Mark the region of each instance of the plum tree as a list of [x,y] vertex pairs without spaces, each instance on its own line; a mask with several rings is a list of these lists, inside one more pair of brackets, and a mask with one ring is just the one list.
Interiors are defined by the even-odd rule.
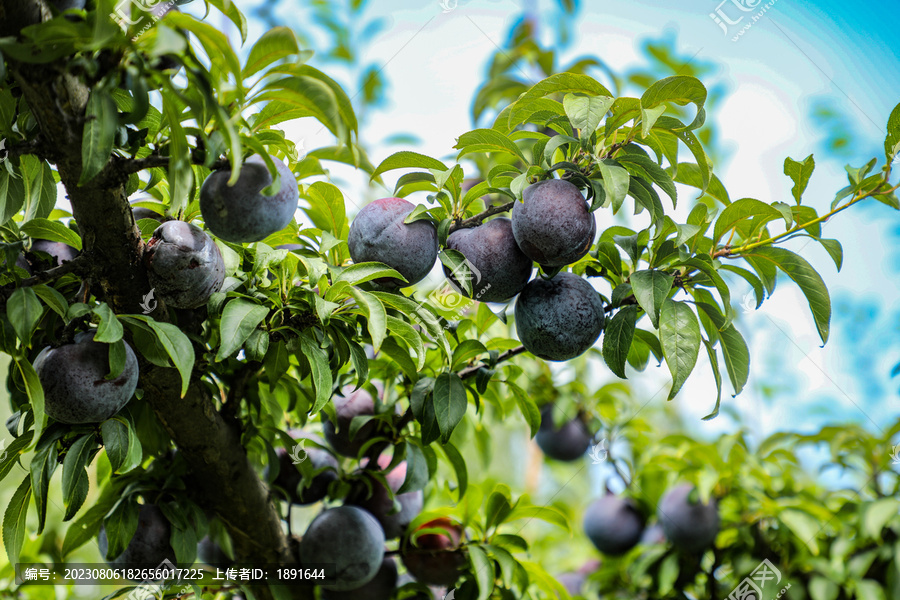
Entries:
[[[459,229],[448,235],[446,247],[461,252],[480,277],[474,277],[472,283],[472,297],[483,302],[505,302],[520,293],[532,275],[533,261],[521,251],[514,238],[510,218],[500,217],[490,220],[476,227]],[[456,284],[451,271],[445,264],[444,273]]]
[[35,360],[34,367],[43,388],[46,414],[65,424],[99,423],[113,416],[128,403],[136,389],[139,372],[137,357],[130,346],[124,341],[125,361],[123,371],[110,380],[105,377],[110,373],[109,353],[110,345],[93,341],[95,331],[87,331],[75,335],[73,343],[44,348]]
[[341,506],[324,510],[311,523],[301,540],[299,550],[301,564],[307,565],[318,564],[334,565],[336,582],[322,587],[338,591],[345,591],[358,588],[371,581],[377,574],[383,562],[385,538],[381,527],[375,518],[365,510],[351,506]]
[[[310,504],[320,501],[327,495],[329,484],[338,478],[339,463],[336,458],[325,449],[313,446],[304,446],[303,451],[313,470],[317,471],[321,469],[326,469],[313,477],[308,486],[300,487],[303,477],[290,452],[282,447],[277,447],[275,451],[279,462],[279,471],[273,482],[276,487],[286,490],[290,494],[289,498],[292,503],[303,505]],[[316,435],[298,430],[292,430],[288,432],[295,440],[310,440],[320,445],[324,445],[324,441]]]
[[413,204],[401,198],[390,197],[372,201],[361,210],[351,224],[348,239],[350,254],[355,263],[371,261],[382,262],[399,272],[408,282],[403,282],[395,278],[383,277],[374,281],[387,288],[403,287],[419,282],[430,272],[436,260],[439,247],[436,227],[428,220],[418,220],[411,223],[403,222],[415,208]]
[[108,539],[105,529],[99,530],[98,543],[101,554],[106,557],[110,566],[121,568],[139,565],[145,567],[156,567],[166,560],[176,564],[175,553],[170,543],[171,525],[159,507],[153,504],[144,504],[140,506],[136,531],[124,550],[116,557],[107,557],[108,547]]
[[596,221],[578,187],[568,181],[557,179],[550,179],[535,183],[524,189],[522,202],[514,203],[511,217],[513,234],[518,245],[524,253],[536,262],[545,267],[561,267],[575,262],[588,253],[596,233]]
[[714,497],[707,503],[703,503],[696,497],[695,488],[690,484],[680,484],[669,490],[660,501],[658,508],[658,520],[666,537],[676,548],[692,553],[701,552],[713,544],[718,533],[720,520],[717,502]]
[[562,272],[549,279],[537,278],[528,283],[518,297],[515,306],[515,319],[518,336],[524,347],[533,354],[546,360],[565,361],[583,354],[596,342],[604,328],[605,320],[604,305],[599,295],[586,280],[571,273]]
[[156,229],[148,243],[144,255],[144,261],[148,268],[148,274],[151,284],[165,302],[175,308],[194,308],[204,305],[214,293],[221,289],[225,274],[225,265],[219,248],[211,238],[195,225],[181,221],[167,221]]
[[[407,476],[407,461],[402,461],[385,475],[386,487],[374,477],[370,477],[368,482],[361,481],[348,497],[348,503],[363,508],[375,516],[384,530],[386,539],[399,538],[406,530],[411,521],[421,512],[424,502],[424,493],[420,490],[397,494]],[[383,455],[378,458],[378,465],[383,469],[387,468],[391,461],[389,457]],[[400,508],[395,511],[395,499]],[[369,472],[364,469],[364,475]]]
[[232,185],[227,184],[233,172],[229,169],[219,169],[207,177],[200,190],[200,208],[206,225],[215,236],[234,243],[257,242],[289,225],[298,205],[299,193],[295,176],[287,165],[279,159],[273,159],[280,177],[280,187],[274,195],[268,197],[262,193],[272,182],[272,177],[262,157],[254,154],[243,163],[238,180]]
[[[417,581],[434,586],[451,586],[457,581],[466,562],[465,552],[460,547],[463,531],[459,524],[446,517],[441,517],[422,524],[415,531],[408,534],[401,542],[401,558],[404,565]],[[439,530],[425,533],[415,534],[425,530]]]
[[78,256],[78,251],[74,248],[64,243],[41,239],[35,239],[32,244],[31,249],[31,254],[38,256],[34,253],[42,252],[47,254],[51,257],[49,263],[38,258],[33,264],[34,270],[45,270],[44,265],[48,268],[56,267],[67,261],[71,261]]
[[397,586],[398,572],[396,561],[391,556],[385,556],[378,571],[373,579],[361,587],[344,591],[322,589],[322,600],[390,600],[393,596],[394,591]]
[[615,555],[623,554],[632,548],[640,541],[644,528],[644,518],[638,510],[633,500],[608,493],[589,505],[585,511],[583,519],[583,525],[585,533],[597,549],[604,554]]
[[336,413],[336,423],[332,423],[327,414],[323,424],[323,429],[326,441],[337,453],[347,457],[356,458],[366,442],[381,433],[385,426],[382,422],[374,419],[367,422],[358,428],[355,432],[351,432],[352,421],[356,417],[365,417],[375,415],[375,406],[374,399],[368,391],[362,388],[355,390],[348,386],[343,389],[344,395],[336,395],[332,399]]
[[552,459],[562,461],[573,461],[581,458],[590,446],[593,436],[580,413],[557,428],[553,418],[553,404],[547,404],[541,410],[541,422],[540,427],[534,439],[545,455]]

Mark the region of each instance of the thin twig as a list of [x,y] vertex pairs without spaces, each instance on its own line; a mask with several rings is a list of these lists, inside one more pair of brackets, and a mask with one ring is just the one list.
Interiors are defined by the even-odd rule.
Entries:
[[515,203],[515,199],[505,204],[492,206],[480,213],[466,219],[457,221],[451,224],[449,231],[451,233],[459,229],[470,228],[478,226],[486,219],[491,216],[511,210]]

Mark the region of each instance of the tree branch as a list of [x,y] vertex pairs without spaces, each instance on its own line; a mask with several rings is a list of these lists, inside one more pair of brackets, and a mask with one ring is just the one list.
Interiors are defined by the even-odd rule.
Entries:
[[0,298],[5,301],[15,289],[23,287],[28,287],[37,285],[58,279],[67,274],[72,273],[82,274],[88,271],[90,258],[83,254],[71,260],[64,262],[59,266],[38,273],[28,278],[22,280],[17,284],[7,284],[0,293]]
[[[524,346],[521,345],[506,351],[498,356],[496,363],[499,363],[508,360],[513,357],[527,351]],[[479,370],[485,366],[480,364],[478,365],[473,365],[465,368],[458,373],[459,377],[464,380],[476,375]]]
[[491,216],[508,211],[512,209],[516,201],[514,200],[504,204],[492,206],[480,213],[466,219],[453,222],[449,229],[450,233],[459,229],[470,228],[480,225],[483,221]]

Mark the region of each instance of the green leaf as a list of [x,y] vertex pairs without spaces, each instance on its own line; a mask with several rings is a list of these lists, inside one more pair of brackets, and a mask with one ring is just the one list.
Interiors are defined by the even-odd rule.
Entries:
[[93,341],[110,344],[121,340],[124,332],[123,327],[119,320],[106,303],[102,303],[94,309],[93,313],[101,319]]
[[26,388],[26,392],[33,411],[34,419],[34,439],[39,440],[46,424],[47,418],[45,411],[44,393],[38,376],[31,363],[27,360],[23,358],[14,358],[15,362],[23,379]]
[[749,377],[749,367],[750,357],[748,348],[742,336],[732,324],[726,325],[726,320],[716,307],[698,301],[697,306],[703,310],[717,329],[717,333],[722,345],[723,356],[728,374],[737,395],[742,391]]
[[889,117],[886,128],[887,133],[884,144],[886,158],[890,163],[900,152],[900,103],[892,111]]
[[584,137],[588,138],[597,128],[614,102],[614,98],[607,96],[577,96],[573,94],[566,94],[563,100],[563,106],[573,128],[581,130]]
[[121,554],[134,536],[137,530],[140,510],[134,496],[125,496],[118,501],[105,519],[103,524],[108,542],[107,554],[105,558],[109,560],[116,558]]
[[474,573],[478,591],[477,600],[487,600],[492,594],[494,587],[495,571],[493,561],[490,559],[482,548],[476,545],[468,545],[467,547],[469,560]]
[[461,502],[466,493],[468,485],[468,477],[466,461],[455,446],[451,443],[446,443],[440,447],[453,468],[457,479],[457,483],[458,501]]
[[811,176],[815,167],[814,156],[811,154],[802,161],[801,163],[786,156],[784,163],[784,174],[791,178],[794,183],[792,190],[792,194],[797,204],[801,204],[801,198],[808,185]]
[[345,238],[346,216],[344,197],[338,188],[332,184],[325,182],[314,182],[307,190],[305,197],[310,203],[312,209],[307,212],[319,228],[330,232],[339,238]]
[[387,315],[385,307],[379,298],[373,294],[359,289],[352,286],[349,291],[356,301],[360,312],[366,317],[368,329],[371,338],[374,351],[378,352],[383,341],[387,334]]
[[677,191],[671,176],[652,159],[641,154],[633,153],[619,155],[617,160],[627,168],[631,165],[634,170],[639,170],[641,175],[646,174],[646,178],[654,183],[662,189],[673,201],[673,206],[677,205]]
[[688,304],[667,299],[663,304],[660,315],[660,340],[667,365],[673,378],[673,382],[668,399],[672,399],[679,391],[694,368],[697,360],[701,343],[701,336],[699,324],[696,316]]
[[380,175],[385,172],[396,169],[415,168],[435,169],[436,170],[445,171],[449,168],[438,160],[425,155],[409,151],[403,151],[392,154],[382,161],[375,170],[370,179],[373,180]]
[[789,528],[803,544],[807,545],[813,555],[818,557],[819,549],[816,538],[822,529],[822,525],[814,517],[807,513],[794,509],[785,509],[778,517],[780,521]]
[[65,297],[58,291],[54,288],[44,284],[33,286],[31,288],[40,299],[65,320],[68,307],[68,303]]
[[630,176],[629,172],[613,159],[604,159],[596,163],[601,175],[605,192],[610,200],[614,213],[617,212],[623,203],[630,187]]
[[864,513],[862,527],[867,536],[878,541],[882,539],[882,531],[889,522],[897,515],[900,508],[900,501],[894,498],[883,498],[872,502],[867,505]]
[[118,473],[121,467],[125,464],[128,457],[129,445],[129,427],[126,421],[121,417],[115,417],[104,421],[101,425],[101,433],[104,447],[113,472]]
[[834,262],[838,273],[841,269],[843,260],[843,250],[842,245],[838,239],[830,239],[816,238],[817,240],[825,249]]
[[62,486],[63,503],[66,508],[64,521],[71,519],[77,512],[83,504],[87,496],[89,488],[89,480],[88,473],[86,468],[89,464],[96,446],[96,436],[93,432],[79,437],[69,449],[63,461]]
[[515,507],[505,521],[510,522],[521,519],[538,519],[557,526],[566,531],[570,530],[569,524],[565,514],[555,507],[549,506],[520,506]]
[[250,335],[266,317],[270,309],[266,307],[241,298],[236,298],[226,304],[222,314],[220,325],[220,333],[221,341],[216,357],[216,361],[221,361],[238,351]]
[[642,137],[650,136],[652,128],[659,118],[664,113],[667,108],[665,104],[661,104],[654,108],[641,108]]
[[209,0],[209,3],[217,8],[232,21],[239,31],[241,36],[242,43],[246,42],[248,30],[246,18],[237,7],[237,2],[234,0]]
[[635,298],[640,306],[649,316],[654,327],[659,329],[659,318],[660,310],[673,284],[674,277],[658,270],[644,270],[635,272],[631,275],[630,280]]
[[704,123],[704,105],[707,98],[707,90],[697,78],[690,76],[671,76],[656,82],[645,91],[640,100],[642,110],[654,108],[664,102],[673,102],[682,106],[692,102],[697,108],[697,114],[693,122],[686,129],[695,129]]
[[150,317],[135,315],[123,315],[119,318],[124,322],[133,324],[138,321],[139,328],[144,322],[150,329],[181,375],[182,383],[181,397],[186,394],[195,360],[195,355],[193,346],[186,334],[174,324],[157,322]]
[[109,502],[102,502],[91,507],[78,519],[71,524],[66,533],[63,543],[61,553],[63,557],[67,556],[74,550],[80,547],[89,541],[93,540],[98,534],[103,518],[110,508]]
[[795,253],[783,248],[773,247],[760,247],[745,253],[756,258],[773,263],[793,280],[798,285],[808,301],[820,337],[823,344],[828,342],[831,313],[831,306],[830,295],[824,282],[821,277],[805,259]]
[[855,582],[856,592],[855,598],[858,600],[885,600],[885,589],[882,583],[879,581],[871,579],[862,579]]
[[31,480],[26,476],[11,498],[4,513],[3,526],[3,542],[10,564],[14,565],[18,562],[25,535],[27,512],[31,495]]
[[722,211],[715,223],[713,240],[716,245],[726,233],[742,222],[753,217],[758,217],[757,223],[761,223],[783,217],[779,210],[772,206],[756,199],[748,198],[743,198],[727,206]]
[[625,379],[625,366],[634,335],[637,318],[638,306],[630,305],[622,308],[612,317],[605,328],[602,351],[605,362],[612,372],[620,378]]
[[17,174],[10,173],[6,168],[0,168],[0,225],[4,224],[20,211],[24,204],[25,198],[25,193],[24,184],[22,178]]
[[105,167],[111,155],[118,126],[118,112],[114,99],[105,90],[97,88],[92,91],[88,100],[86,108],[84,132],[82,144],[82,171],[78,185],[83,185],[95,177]]
[[816,575],[810,578],[808,589],[811,600],[837,600],[840,590],[838,584],[822,576]]
[[82,241],[78,234],[73,231],[60,222],[41,218],[35,218],[21,226],[21,232],[32,238],[43,239],[66,244],[81,252],[82,247]]
[[534,398],[530,396],[519,386],[507,380],[506,384],[512,392],[520,411],[523,415],[530,429],[530,436],[533,438],[537,433],[540,427],[541,421],[541,415]]
[[475,152],[492,153],[497,152],[509,154],[518,158],[527,164],[527,160],[522,152],[514,142],[504,135],[492,129],[477,129],[463,134],[458,139],[455,148],[460,150],[457,160],[466,155]]
[[318,344],[308,332],[304,332],[299,338],[304,358],[309,362],[316,399],[315,406],[309,411],[314,413],[320,411],[328,402],[332,394],[333,380],[327,352]]
[[19,462],[21,456],[30,445],[34,435],[34,431],[28,431],[13,440],[8,447],[5,447],[0,453],[0,481],[2,481]]
[[14,290],[7,302],[6,310],[7,316],[17,336],[25,347],[30,346],[32,335],[43,314],[43,308],[40,301],[34,291],[29,287],[22,287]]
[[468,405],[466,388],[456,373],[442,373],[436,378],[433,393],[434,410],[441,436],[442,443],[446,444],[454,430],[465,414]]
[[26,190],[26,208],[24,220],[28,221],[34,218],[46,218],[55,207],[57,200],[57,186],[52,169],[48,163],[32,155],[21,156],[21,171]]
[[[350,265],[342,269],[334,280],[334,284],[344,281],[353,286],[376,279],[384,277],[395,278],[406,283],[406,279],[398,272],[385,264],[376,262],[365,262]],[[326,294],[326,299],[333,300],[333,296]]]
[[722,391],[722,380],[719,365],[718,356],[715,348],[712,343],[705,339],[701,338],[707,353],[709,359],[717,389],[717,396],[714,408],[710,413],[701,419],[705,421],[710,420],[718,416],[720,408]]
[[225,33],[210,24],[198,20],[191,16],[181,12],[171,11],[166,17],[171,25],[188,31],[196,36],[213,65],[232,74],[238,86],[242,85],[243,80],[240,63]]

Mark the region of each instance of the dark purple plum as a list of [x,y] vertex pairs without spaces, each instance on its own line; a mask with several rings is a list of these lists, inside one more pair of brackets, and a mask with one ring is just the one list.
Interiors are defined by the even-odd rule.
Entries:
[[225,275],[225,265],[220,251],[213,240],[199,228],[189,223],[174,220],[163,223],[154,232],[146,247],[144,261],[148,268],[150,282],[160,297],[169,305],[176,308],[196,308],[205,304],[213,294],[221,289]]
[[359,416],[371,416],[375,414],[375,407],[374,400],[369,392],[362,388],[352,391],[352,387],[348,386],[343,389],[344,395],[335,395],[332,399],[337,414],[337,423],[332,423],[327,416],[323,419],[323,429],[325,438],[328,443],[337,453],[347,457],[356,458],[365,443],[382,432],[386,426],[383,422],[375,420],[370,421],[361,426],[351,438],[350,429],[353,418]]
[[571,273],[562,272],[550,279],[537,278],[528,283],[518,297],[515,307],[516,329],[520,340],[527,350],[538,357],[552,361],[565,361],[576,357],[587,351],[599,338],[605,323],[604,305],[599,295],[585,279]]
[[405,225],[404,220],[416,207],[404,199],[391,197],[372,201],[361,210],[351,224],[348,241],[351,257],[355,263],[374,261],[384,263],[397,271],[406,279],[407,284],[395,278],[380,278],[374,281],[386,288],[404,287],[421,281],[431,270],[437,257],[438,249],[437,231],[431,221],[419,220]]
[[541,424],[538,432],[535,437],[536,442],[546,456],[555,460],[570,462],[581,458],[590,446],[593,437],[580,414],[556,428],[552,415],[553,409],[552,403],[541,408]]
[[546,267],[561,267],[575,262],[587,254],[592,244],[596,229],[596,220],[579,188],[566,180],[550,179],[530,185],[523,191],[523,201],[515,203],[512,212],[512,230],[518,245],[524,253],[536,262]]
[[658,507],[657,516],[666,538],[677,548],[692,553],[698,553],[713,545],[719,530],[720,519],[717,502],[713,497],[707,504],[690,500],[694,487],[690,484],[681,484],[669,490],[663,497]]
[[228,185],[231,169],[218,170],[209,175],[202,185],[200,193],[200,209],[207,227],[217,237],[234,243],[257,242],[288,226],[298,206],[299,194],[296,178],[284,161],[272,158],[280,176],[280,188],[274,196],[265,196],[261,192],[272,183],[272,177],[263,159],[258,155],[253,155],[244,162],[237,180],[233,186]]
[[401,544],[401,558],[408,571],[418,581],[430,586],[451,586],[456,582],[467,562],[466,555],[460,547],[463,531],[461,526],[448,518],[442,517],[423,524],[416,530],[433,529],[442,529],[443,533],[426,533],[419,536],[414,545],[411,537],[405,538]]
[[[364,483],[360,483],[358,489],[354,490],[348,500],[348,504],[358,506],[373,514],[382,526],[386,539],[394,539],[400,537],[406,530],[411,521],[422,511],[424,500],[423,492],[419,490],[397,494],[407,477],[407,463],[403,460],[392,470],[385,475],[390,491],[376,479],[371,479],[371,494],[368,486]],[[382,455],[378,460],[379,465],[384,469],[390,465],[390,457]],[[394,497],[400,506],[398,511],[394,512]]]
[[[159,508],[152,504],[145,504],[140,507],[137,529],[133,537],[121,554],[106,561],[115,568],[126,568],[130,566],[138,566],[149,567],[156,566],[167,560],[176,565],[175,553],[170,544],[171,528],[169,522]],[[108,542],[105,530],[101,529],[98,539],[98,543],[101,553],[105,558],[108,548]]]
[[667,540],[666,539],[665,534],[660,524],[658,522],[646,527],[640,541],[641,544],[648,545],[665,544]]
[[390,600],[397,586],[398,570],[395,560],[391,557],[385,556],[381,566],[373,579],[361,587],[344,591],[322,590],[322,600]]
[[644,519],[631,499],[620,497],[609,493],[590,504],[585,511],[583,525],[585,533],[597,549],[604,554],[613,555],[620,555],[631,549],[640,541],[644,528]]
[[[19,253],[16,257],[14,264],[17,268],[24,270],[29,276],[33,273],[31,265],[22,253]],[[0,262],[5,268],[6,264],[6,258],[0,255]]]
[[[506,302],[521,291],[531,277],[533,261],[520,250],[513,236],[511,220],[501,217],[490,220],[478,227],[461,229],[450,234],[447,239],[447,248],[459,251],[476,271],[472,275],[473,298],[483,302]],[[453,273],[444,265],[445,275],[458,285]]]
[[59,266],[64,262],[70,261],[78,256],[78,251],[74,248],[64,243],[40,239],[35,239],[32,244],[31,249],[31,253],[43,252],[51,256],[50,262],[40,260],[40,264],[47,264],[49,268]]
[[139,372],[137,358],[129,345],[124,343],[126,356],[125,367],[119,376],[110,380],[104,379],[109,373],[109,345],[93,341],[94,331],[76,334],[73,343],[54,348],[46,347],[35,360],[34,366],[43,388],[46,414],[60,422],[70,424],[99,423],[113,416],[127,404],[136,389]]
[[[304,445],[303,450],[297,453],[298,457],[308,459],[313,470],[328,469],[313,477],[311,484],[300,491],[299,486],[303,478],[300,470],[292,457],[292,453],[283,447],[275,448],[279,461],[279,472],[272,484],[289,492],[291,503],[302,505],[312,504],[321,500],[327,495],[329,484],[337,479],[337,474],[339,466],[337,459],[325,449],[311,445]],[[318,436],[298,430],[293,430],[288,433],[296,440],[306,439],[321,445],[325,444]]]
[[341,506],[323,511],[312,522],[300,542],[299,551],[301,564],[331,564],[335,566],[336,583],[322,587],[337,591],[345,591],[358,588],[373,580],[377,574],[383,562],[385,538],[382,530],[376,519],[366,511],[357,507]]

